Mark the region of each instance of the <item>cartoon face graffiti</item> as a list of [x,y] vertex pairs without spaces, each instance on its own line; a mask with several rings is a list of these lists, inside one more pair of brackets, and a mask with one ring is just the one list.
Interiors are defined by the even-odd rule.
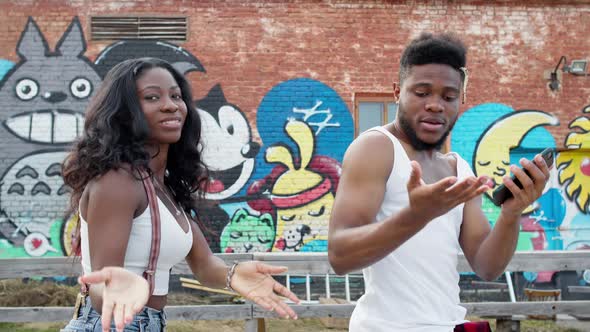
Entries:
[[478,176],[485,175],[489,176],[494,182],[493,190],[502,183],[502,177],[510,175],[510,149],[517,147],[527,132],[538,126],[545,125],[554,125],[558,123],[557,119],[551,115],[540,111],[518,111],[507,115],[499,119],[490,126],[482,135],[479,139],[474,156],[474,160],[475,172]]
[[300,224],[293,227],[287,227],[283,233],[284,245],[283,251],[299,251],[303,247],[305,238],[310,236],[311,232],[311,228],[308,225]]
[[223,252],[230,253],[264,252],[269,251],[272,247],[275,235],[274,223],[270,214],[266,213],[258,217],[251,215],[244,209],[240,209],[235,212],[230,223],[225,228],[221,236],[221,248]]
[[[566,136],[565,146],[572,149],[585,149],[580,151],[573,150],[559,153],[557,160],[557,166],[559,169],[559,183],[565,186],[565,191],[568,198],[576,203],[579,210],[584,213],[590,213],[590,155],[587,149],[590,149],[590,117],[582,116],[573,120],[568,126],[573,131]],[[590,105],[583,108],[583,113],[590,113]]]
[[88,59],[83,56],[86,47],[79,20],[75,18],[57,44],[55,52],[50,52],[46,41],[34,20],[30,17],[17,45],[17,52],[22,60],[8,72],[0,84],[0,99],[4,103],[0,113],[0,121],[9,133],[29,143],[54,144],[63,144],[72,142],[82,131],[84,119],[83,112],[97,87],[101,81]]
[[237,193],[248,181],[254,169],[254,158],[259,151],[260,145],[252,141],[250,127],[243,113],[234,105],[230,104],[226,101],[220,86],[216,84],[205,98],[197,102],[198,109],[203,125],[202,150],[204,163],[209,167],[211,179],[205,197],[211,200],[223,200]]
[[67,152],[43,152],[23,157],[10,167],[1,180],[0,203],[6,222],[11,223],[14,227],[11,234],[1,234],[9,240],[20,238],[20,244],[26,235],[36,232],[48,237],[51,224],[57,219],[62,217],[67,205],[69,190],[64,184],[61,174],[61,163]]
[[329,192],[319,199],[306,205],[300,207],[288,209],[279,209],[277,212],[277,218],[280,229],[276,234],[282,234],[275,245],[276,249],[285,250],[298,251],[304,245],[313,240],[327,239],[327,231],[326,222],[329,218],[334,201],[333,193]]
[[[283,236],[292,236],[297,233],[301,235],[301,243],[297,242],[292,248],[298,248],[313,240],[327,240],[327,227],[330,213],[334,200],[332,181],[327,177],[317,172],[309,167],[313,159],[314,137],[310,127],[304,122],[292,120],[286,124],[285,129],[289,136],[297,143],[301,157],[300,164],[297,168],[291,150],[285,146],[279,145],[269,147],[266,152],[266,158],[267,162],[279,163],[286,166],[286,170],[277,178],[270,192],[270,199],[277,212],[277,233],[279,237],[276,241],[274,250],[285,250],[288,246],[289,241]],[[296,229],[302,225],[308,226],[311,231],[302,233]]]

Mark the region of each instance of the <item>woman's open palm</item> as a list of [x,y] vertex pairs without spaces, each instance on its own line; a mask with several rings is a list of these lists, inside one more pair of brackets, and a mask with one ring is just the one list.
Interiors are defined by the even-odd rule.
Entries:
[[149,298],[149,285],[145,279],[135,274],[120,267],[106,267],[100,270],[92,272],[79,278],[79,283],[94,284],[104,284],[103,292],[102,320],[103,331],[109,331],[111,324],[111,317],[113,317],[117,331],[122,331],[125,325],[131,322],[135,314],[142,310]]
[[297,296],[275,280],[271,275],[283,273],[287,271],[286,267],[271,266],[260,262],[251,261],[249,262],[243,262],[237,265],[234,276],[231,281],[231,287],[242,296],[267,310],[274,311],[282,317],[296,319],[297,315],[284,301],[283,296],[296,303],[299,303]]

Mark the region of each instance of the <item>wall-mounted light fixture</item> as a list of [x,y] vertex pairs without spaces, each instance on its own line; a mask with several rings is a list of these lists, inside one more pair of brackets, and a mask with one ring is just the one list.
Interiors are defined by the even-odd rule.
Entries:
[[588,64],[588,60],[573,60],[571,64],[568,69],[568,72],[575,75],[587,75],[586,70]]
[[560,82],[558,73],[559,67],[563,61],[563,65],[561,71],[565,73],[569,73],[575,75],[587,75],[587,72],[588,60],[573,60],[569,67],[567,64],[567,60],[565,56],[561,56],[555,68],[549,75],[549,88],[553,91],[558,90],[560,86]]

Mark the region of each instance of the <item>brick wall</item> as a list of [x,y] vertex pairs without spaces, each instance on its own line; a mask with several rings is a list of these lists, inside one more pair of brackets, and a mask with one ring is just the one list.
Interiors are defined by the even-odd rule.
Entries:
[[[100,83],[102,70],[109,66],[98,59],[116,59],[114,41],[91,42],[89,24],[91,15],[184,15],[189,17],[189,40],[180,44],[186,53],[161,45],[131,41],[118,45],[119,51],[130,56],[160,54],[173,62],[188,62],[185,72],[192,82],[195,101],[208,129],[206,158],[213,164],[216,191],[207,195],[212,204],[198,212],[213,230],[207,235],[215,251],[274,250],[325,250],[327,224],[343,153],[353,137],[353,96],[360,92],[390,92],[397,73],[400,53],[405,44],[422,31],[453,31],[462,36],[469,47],[469,95],[452,137],[451,146],[473,164],[480,158],[500,159],[537,151],[544,144],[564,146],[570,123],[585,115],[584,107],[590,103],[590,78],[563,73],[560,90],[551,92],[543,73],[554,68],[562,54],[571,59],[590,59],[590,19],[590,1],[532,1],[515,6],[512,1],[496,1],[493,5],[482,1],[250,1],[208,2],[178,1],[13,1],[0,4],[5,17],[0,30],[0,73],[5,78],[0,85],[0,144],[2,184],[0,203],[7,217],[0,229],[5,238],[3,256],[62,254],[64,234],[72,227],[63,223],[56,207],[66,204],[59,184],[40,177],[16,175],[25,165],[43,175],[59,159],[71,139],[77,135],[74,124],[82,118],[85,105]],[[582,225],[588,225],[588,209],[583,200],[590,187],[582,166],[568,177],[583,184],[580,194],[559,194],[567,208],[558,224],[566,226],[581,218]],[[499,119],[506,120],[498,125],[514,139],[488,146],[505,154],[490,156],[481,143],[493,132],[488,129]],[[25,102],[15,95],[15,85],[23,72],[39,84],[39,96]],[[222,130],[215,116],[222,107],[242,133],[238,140]],[[79,74],[91,85],[85,98],[72,98],[68,89]],[[56,92],[62,91],[68,98],[49,104],[41,95],[48,91],[46,85]],[[278,163],[268,163],[280,144],[289,147],[288,153],[280,155]],[[53,108],[63,110],[58,118],[51,120],[42,111]],[[508,155],[514,141],[521,142],[521,154]],[[301,149],[314,151],[310,160],[302,160]],[[36,229],[26,218],[32,217],[43,220]],[[37,111],[35,117],[13,117],[19,113]],[[569,156],[582,165],[586,154]],[[60,56],[47,56],[60,44]],[[280,200],[281,195],[299,197],[293,201]],[[312,198],[307,193],[317,187],[320,193]],[[555,190],[566,188],[566,184],[559,184],[556,176]],[[579,140],[587,143],[587,127]],[[17,67],[24,52],[28,61]],[[498,211],[488,205],[491,219]],[[535,110],[519,118],[521,110]],[[46,122],[56,121],[55,127],[47,127]],[[557,229],[553,223],[547,229]]]

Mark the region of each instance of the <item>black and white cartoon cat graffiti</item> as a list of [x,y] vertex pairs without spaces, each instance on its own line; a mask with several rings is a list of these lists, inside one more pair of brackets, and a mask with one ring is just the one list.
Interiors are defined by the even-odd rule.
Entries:
[[17,44],[16,52],[21,60],[0,80],[0,151],[2,151],[0,204],[1,210],[0,236],[14,244],[23,243],[26,252],[33,256],[40,256],[54,249],[48,241],[51,223],[61,217],[68,201],[60,172],[56,167],[64,157],[64,149],[82,132],[84,121],[84,110],[101,80],[89,59],[84,56],[86,45],[79,19],[74,18],[52,51],[35,21],[29,18]]
[[209,169],[210,180],[205,196],[207,203],[196,212],[208,229],[204,230],[211,249],[215,252],[221,252],[219,240],[224,228],[229,222],[229,216],[218,204],[222,202],[227,203],[247,200],[243,197],[235,196],[245,185],[250,178],[254,170],[254,159],[260,149],[260,145],[252,140],[251,130],[248,122],[242,111],[235,105],[227,101],[220,85],[216,84],[209,92],[206,97],[196,102],[197,109],[203,123],[203,134],[202,138],[203,158]]

